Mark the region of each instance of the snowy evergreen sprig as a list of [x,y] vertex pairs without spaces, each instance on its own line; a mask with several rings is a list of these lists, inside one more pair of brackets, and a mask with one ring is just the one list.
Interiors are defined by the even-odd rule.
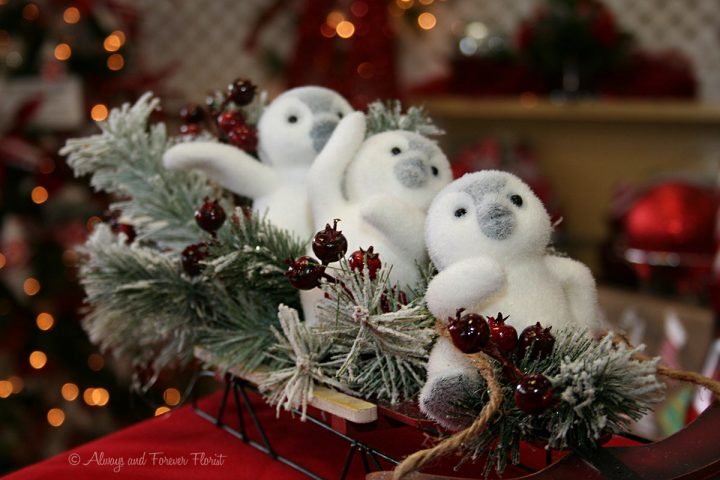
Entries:
[[406,112],[403,112],[402,105],[398,99],[392,101],[376,101],[369,104],[366,116],[367,128],[366,135],[369,136],[383,132],[393,130],[402,130],[411,131],[426,136],[435,136],[442,135],[446,132],[437,127],[423,106],[412,106],[408,108]]

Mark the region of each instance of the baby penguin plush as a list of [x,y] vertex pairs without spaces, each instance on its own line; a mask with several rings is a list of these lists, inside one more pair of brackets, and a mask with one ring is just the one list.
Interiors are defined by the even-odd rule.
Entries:
[[[466,175],[450,184],[434,199],[427,215],[425,235],[430,257],[439,272],[429,284],[426,296],[428,308],[438,320],[447,321],[459,308],[485,315],[495,315],[500,312],[509,317],[508,322],[519,331],[538,322],[545,327],[583,326],[595,327],[598,317],[597,296],[594,279],[586,266],[572,259],[546,254],[552,231],[550,219],[543,205],[527,185],[514,175],[502,171],[488,170]],[[457,405],[466,404],[468,395],[474,395],[482,385],[480,375],[468,360],[447,338],[441,337],[431,353],[428,366],[428,378],[420,396],[420,408],[430,417],[449,429],[462,429],[472,422]]]
[[277,97],[264,111],[258,123],[258,152],[260,161],[234,146],[213,142],[191,142],[175,145],[166,152],[163,159],[166,169],[195,169],[203,171],[208,177],[234,193],[253,199],[253,209],[262,215],[266,214],[270,222],[295,234],[302,239],[309,239],[314,230],[307,198],[307,173],[315,158],[325,145],[340,119],[352,111],[348,102],[335,92],[321,87],[310,86],[292,89]]

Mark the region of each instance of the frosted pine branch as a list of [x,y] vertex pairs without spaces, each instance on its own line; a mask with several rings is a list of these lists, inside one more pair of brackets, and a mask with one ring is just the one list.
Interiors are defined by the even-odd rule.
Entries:
[[426,136],[437,136],[446,133],[436,126],[433,121],[423,107],[419,106],[412,106],[408,108],[406,112],[402,112],[402,105],[400,101],[395,100],[386,102],[378,101],[373,102],[368,105],[368,111],[366,116],[367,126],[367,136],[369,136],[383,132],[393,130],[402,130],[411,131]]

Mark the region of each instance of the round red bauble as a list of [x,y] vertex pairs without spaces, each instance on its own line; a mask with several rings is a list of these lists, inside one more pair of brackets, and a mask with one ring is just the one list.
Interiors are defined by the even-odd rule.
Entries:
[[217,124],[220,129],[226,133],[230,132],[235,128],[241,125],[245,125],[244,118],[242,112],[238,111],[225,111],[217,116]]
[[324,273],[325,267],[317,260],[308,256],[303,256],[296,259],[288,259],[284,262],[288,265],[285,275],[294,287],[303,290],[309,290],[320,286],[320,281]]
[[546,377],[540,374],[524,376],[517,384],[515,394],[515,401],[518,408],[524,412],[534,416],[542,413],[554,403],[552,384]]
[[237,79],[228,86],[228,93],[227,95],[228,99],[241,106],[245,106],[252,102],[255,96],[256,86],[249,81],[241,79]]
[[342,231],[337,230],[337,226],[339,219],[335,219],[332,227],[327,223],[325,229],[317,233],[314,238],[312,244],[313,251],[324,264],[335,262],[341,259],[347,251],[348,245],[346,237],[342,233]]
[[181,261],[184,271],[191,276],[196,276],[200,274],[202,267],[199,262],[209,255],[207,243],[199,243],[190,245],[181,252]]
[[381,267],[382,264],[378,254],[374,252],[374,247],[370,246],[367,251],[362,249],[362,248],[352,253],[348,262],[351,270],[363,271],[367,262],[369,277],[373,280],[377,277],[377,272]]
[[195,220],[200,228],[214,235],[226,220],[226,212],[216,199],[212,201],[206,197],[203,204],[195,213]]
[[510,353],[516,349],[518,342],[518,335],[516,329],[512,326],[507,324],[506,321],[507,317],[503,317],[502,313],[498,313],[497,317],[489,317],[488,320],[490,332],[490,339],[498,348],[502,353]]
[[258,144],[257,134],[255,128],[245,124],[234,127],[227,135],[229,143],[247,152],[255,152],[257,149],[257,142]]
[[462,314],[464,309],[459,309],[456,314],[456,318],[449,318],[448,330],[451,339],[454,345],[462,352],[468,354],[479,352],[488,342],[490,335],[490,330],[487,321],[484,316],[473,313]]
[[521,358],[524,357],[529,350],[529,357],[532,359],[543,359],[551,354],[555,343],[555,338],[550,332],[552,327],[543,328],[539,322],[535,324],[527,327],[521,332],[519,339],[519,348],[518,352]]

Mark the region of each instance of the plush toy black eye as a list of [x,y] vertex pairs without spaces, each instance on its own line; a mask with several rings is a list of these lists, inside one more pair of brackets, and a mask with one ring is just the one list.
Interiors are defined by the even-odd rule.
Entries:
[[398,155],[402,152],[400,148],[398,147],[393,147],[391,151],[392,154],[394,155]]
[[434,166],[431,166],[431,171],[434,176],[438,176],[439,172],[438,168]]
[[287,121],[292,124],[297,123],[298,119],[298,117],[294,115],[292,115],[288,117]]
[[521,196],[516,194],[510,197],[511,202],[515,205],[519,207],[521,207],[523,204],[523,200]]
[[339,119],[342,119],[343,118],[343,114],[342,112],[338,112],[337,115]]
[[465,208],[458,208],[454,213],[455,217],[459,217],[458,218],[465,216],[467,212]]

